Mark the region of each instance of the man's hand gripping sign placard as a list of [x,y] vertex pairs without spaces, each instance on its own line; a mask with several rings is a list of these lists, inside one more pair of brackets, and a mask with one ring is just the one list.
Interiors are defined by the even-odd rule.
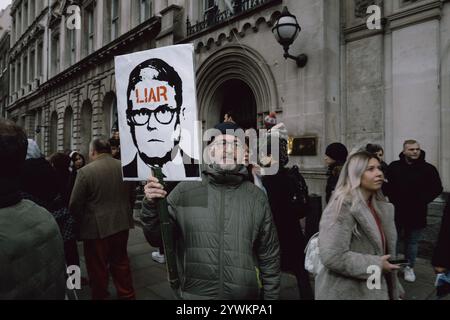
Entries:
[[194,68],[193,63],[193,46],[189,44],[166,47],[115,57],[116,82],[121,148],[121,157],[124,180],[135,181],[146,180],[151,174],[151,167],[161,167],[165,181],[192,181],[201,179],[199,163],[200,155]]

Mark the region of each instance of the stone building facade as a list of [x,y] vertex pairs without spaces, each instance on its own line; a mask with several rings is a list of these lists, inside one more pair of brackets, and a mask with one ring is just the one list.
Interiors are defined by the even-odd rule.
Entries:
[[[290,138],[311,138],[315,146],[308,156],[291,156],[291,162],[299,165],[307,178],[312,192],[323,194],[326,172],[323,157],[326,145],[339,140],[352,149],[370,142],[384,145],[387,163],[397,159],[404,140],[413,138],[420,141],[429,161],[439,169],[446,191],[450,191],[450,106],[450,36],[450,3],[443,0],[347,0],[341,1],[319,0],[143,0],[36,1],[14,0],[11,9],[13,20],[11,48],[9,117],[24,125],[30,136],[36,139],[46,154],[59,150],[76,149],[86,153],[88,140],[93,136],[110,133],[115,124],[115,93],[113,55],[181,43],[194,43],[197,75],[199,117],[205,129],[220,121],[226,108],[234,106],[247,126],[257,126],[268,111],[277,111],[279,120],[286,123]],[[284,5],[298,18],[302,31],[289,52],[294,55],[305,53],[310,58],[305,68],[298,68],[293,60],[284,60],[282,47],[276,42],[271,30]],[[67,10],[72,3],[81,7],[81,29],[73,31],[67,28]],[[369,30],[367,8],[374,4],[381,8],[381,29]]]
[[0,117],[5,117],[6,113],[6,108],[9,102],[8,96],[9,98],[9,60],[10,38],[11,24],[10,9],[10,5],[4,9],[0,11]]
[[[131,52],[145,50],[155,46],[155,39],[161,29],[160,18],[156,18],[153,13],[153,3],[149,0],[116,1],[103,0],[73,1],[41,0],[36,1],[16,0],[12,4],[12,29],[10,97],[8,116],[22,125],[30,137],[35,139],[45,154],[71,149],[78,150],[87,155],[89,142],[93,137],[101,135],[109,136],[117,124],[114,70],[114,56]],[[79,27],[74,19],[79,19]]]

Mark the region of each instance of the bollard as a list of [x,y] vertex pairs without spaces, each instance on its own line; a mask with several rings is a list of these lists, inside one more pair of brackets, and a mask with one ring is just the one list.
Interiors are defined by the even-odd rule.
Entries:
[[313,235],[319,231],[319,225],[322,213],[322,197],[315,194],[310,194],[310,208],[309,213],[306,218],[305,225],[305,231],[306,243]]

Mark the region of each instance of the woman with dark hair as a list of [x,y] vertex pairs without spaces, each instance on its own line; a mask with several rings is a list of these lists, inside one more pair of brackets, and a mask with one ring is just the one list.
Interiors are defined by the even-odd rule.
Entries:
[[70,159],[70,169],[69,190],[69,199],[70,201],[70,196],[72,192],[75,182],[77,175],[78,170],[85,166],[86,162],[84,156],[80,153],[76,151],[72,151],[69,155]]
[[84,156],[80,153],[76,151],[72,151],[70,154],[71,166],[72,172],[78,170],[86,165],[86,162]]
[[59,226],[64,242],[65,257],[67,266],[75,265],[79,267],[80,263],[74,227],[75,225],[75,220],[69,212],[68,208],[71,192],[70,186],[71,182],[71,175],[70,171],[71,157],[63,153],[55,153],[49,157],[49,161],[56,171],[56,184],[59,191],[58,195],[52,205],[52,212]]

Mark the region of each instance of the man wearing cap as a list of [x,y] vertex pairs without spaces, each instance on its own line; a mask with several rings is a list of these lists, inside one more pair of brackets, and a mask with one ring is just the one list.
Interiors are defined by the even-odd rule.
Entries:
[[335,188],[338,181],[341,170],[347,159],[348,151],[346,147],[341,143],[333,143],[326,147],[325,158],[325,162],[328,166],[328,170],[327,174],[328,176],[326,188],[326,202],[328,202]]
[[[176,255],[180,273],[181,287],[176,293],[178,298],[200,300],[204,299],[237,300],[257,299],[261,297],[265,299],[278,299],[280,287],[280,258],[278,238],[268,201],[263,191],[245,179],[248,173],[244,165],[244,145],[228,124],[227,128],[218,129],[218,134],[208,147],[207,151],[211,161],[204,169],[202,182],[181,182],[167,197],[170,216],[174,226]],[[144,227],[144,232],[150,243],[160,243],[160,225],[155,200],[166,197],[167,193],[155,178],[150,178],[146,186],[141,217]]]

